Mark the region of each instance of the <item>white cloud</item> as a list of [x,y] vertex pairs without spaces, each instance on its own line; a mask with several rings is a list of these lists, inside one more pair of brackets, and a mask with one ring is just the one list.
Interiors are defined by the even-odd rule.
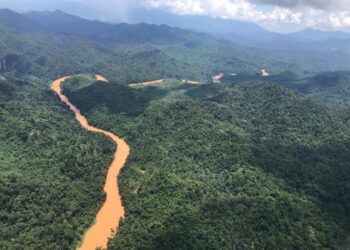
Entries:
[[146,1],[148,6],[158,8],[168,9],[174,12],[182,14],[208,14],[218,16],[225,16],[230,17],[235,16],[242,15],[242,13],[249,14],[249,12],[253,10],[250,3],[245,0],[209,0],[150,0]]
[[252,3],[259,4],[266,4],[291,8],[302,7],[308,6],[316,9],[329,10],[342,10],[345,8],[349,8],[350,6],[350,1],[348,0],[247,0]]
[[201,1],[195,0],[172,1],[170,0],[161,1],[155,0],[150,0],[147,5],[153,8],[164,8],[169,9],[177,13],[186,14],[204,14],[205,11],[202,5]]
[[[306,27],[313,27],[323,29],[328,29],[333,30],[338,29],[350,31],[350,10],[350,0],[257,0],[147,0],[143,2],[150,7],[166,9],[176,13],[185,14],[202,14],[226,18],[245,20],[257,22],[263,26],[280,31],[289,31],[285,28],[292,29],[298,29]],[[261,8],[267,5],[271,8]]]

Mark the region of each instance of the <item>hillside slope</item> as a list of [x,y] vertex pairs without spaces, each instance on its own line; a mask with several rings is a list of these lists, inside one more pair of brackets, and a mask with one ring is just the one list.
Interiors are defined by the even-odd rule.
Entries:
[[[74,120],[73,116],[48,87],[52,79],[58,76],[85,72],[100,73],[112,81],[107,84],[96,83],[89,74],[71,78],[64,86],[65,93],[95,126],[115,133],[126,139],[131,148],[130,158],[119,179],[126,216],[116,237],[110,241],[109,249],[297,249],[349,249],[350,173],[349,112],[340,112],[318,101],[324,99],[309,97],[334,85],[341,91],[348,89],[348,77],[328,74],[322,76],[323,81],[312,75],[323,70],[349,69],[349,59],[345,54],[277,52],[243,47],[202,34],[166,26],[148,25],[113,25],[90,21],[58,12],[33,13],[23,16],[7,10],[0,12],[0,181],[2,188],[0,192],[0,249],[75,249],[103,200],[102,188],[106,170],[115,148],[107,138],[84,132]],[[309,77],[291,86],[305,95],[271,83],[262,83],[258,72],[263,66],[275,74]],[[220,72],[235,73],[260,82],[227,79],[223,84],[205,84],[211,75]],[[150,80],[173,77],[157,87],[129,88],[127,83]],[[199,86],[181,83],[180,79],[203,80]]]
[[[132,90],[112,83],[108,86],[93,85],[73,92],[67,90],[70,97],[90,118],[96,125],[107,128],[125,136],[132,149],[131,157],[120,178],[122,194],[127,213],[117,236],[110,244],[109,249],[200,249],[204,248],[215,249],[243,248],[306,249],[328,248],[333,249],[345,249],[349,241],[349,211],[350,175],[348,164],[350,152],[349,143],[350,130],[341,117],[324,106],[284,88],[269,84],[248,83],[225,86],[212,85],[194,86],[171,85],[167,87]],[[114,101],[107,96],[113,96],[119,103],[111,105]],[[90,97],[92,93],[97,94],[97,100]]]
[[324,103],[331,107],[338,108],[348,108],[350,103],[350,71],[336,71],[334,72],[324,72],[316,75],[312,77],[293,81],[287,81],[286,85],[290,88],[294,89],[314,99]]
[[[139,25],[121,24],[115,25],[86,20],[60,11],[53,12],[34,12],[26,14],[23,18],[30,19],[45,31],[37,32],[30,32],[25,36],[18,34],[16,35],[4,33],[3,40],[10,35],[9,41],[14,39],[20,41],[14,46],[9,42],[1,46],[5,52],[1,53],[0,59],[4,59],[7,54],[14,50],[29,61],[28,65],[37,69],[29,72],[40,72],[40,66],[50,72],[45,75],[57,76],[59,74],[70,74],[80,72],[99,72],[123,83],[127,83],[158,79],[169,77],[202,80],[210,79],[211,75],[222,72],[255,75],[263,68],[267,68],[275,74],[287,71],[292,71],[299,75],[308,75],[325,70],[348,70],[350,66],[350,57],[343,53],[325,52],[275,51],[243,47],[229,42],[215,39],[207,35],[177,28],[173,28],[163,25],[137,24]],[[51,64],[45,64],[46,60],[56,62],[67,67],[58,69]],[[154,51],[161,55],[161,64],[158,57],[151,57]],[[133,67],[125,67],[125,59]],[[31,61],[38,55],[37,61]],[[8,22],[3,25],[12,26]],[[21,67],[24,72],[27,67]],[[11,14],[17,16],[16,12]]]

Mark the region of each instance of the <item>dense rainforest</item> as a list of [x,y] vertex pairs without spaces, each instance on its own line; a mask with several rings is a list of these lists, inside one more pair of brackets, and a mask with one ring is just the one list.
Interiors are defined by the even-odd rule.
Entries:
[[110,242],[110,249],[316,249],[322,248],[335,249],[346,249],[349,244],[349,213],[350,173],[348,165],[350,155],[349,144],[350,131],[343,117],[325,106],[285,88],[273,84],[248,82],[230,85],[209,85],[195,86],[183,85],[173,80],[160,87],[150,87],[142,89],[131,89],[118,84],[102,85],[97,83],[74,91],[68,89],[74,83],[67,83],[67,94],[89,117],[93,124],[124,136],[133,150],[130,160],[119,179],[127,213],[117,237]]
[[83,131],[73,119],[73,115],[61,105],[52,92],[42,83],[37,79],[20,80],[16,79],[0,80],[0,181],[1,185],[0,194],[0,249],[70,249],[77,244],[86,228],[90,225],[104,197],[101,187],[103,186],[106,168],[112,157],[115,145],[106,138]]
[[[50,82],[59,76],[77,74],[64,84],[64,92],[94,126],[110,131],[124,138],[131,147],[131,154],[118,179],[126,214],[115,237],[110,240],[108,249],[350,249],[350,151],[349,72],[349,57],[335,53],[276,51],[241,47],[227,41],[213,39],[207,35],[170,27],[143,24],[135,25],[114,25],[86,20],[59,12],[37,12],[20,15],[8,10],[0,10],[0,194],[0,249],[75,249],[79,244],[85,231],[91,224],[105,197],[102,189],[107,168],[112,159],[115,146],[107,137],[84,131],[69,110],[49,88]],[[154,86],[131,88],[128,83],[151,80],[167,77],[165,83]],[[211,84],[211,75],[219,72],[239,74],[225,77],[221,84]],[[261,67],[267,67],[274,75],[263,80],[258,74]],[[93,77],[94,72],[102,74],[110,79],[109,83],[96,82]],[[182,83],[180,79],[199,80],[197,85]]]

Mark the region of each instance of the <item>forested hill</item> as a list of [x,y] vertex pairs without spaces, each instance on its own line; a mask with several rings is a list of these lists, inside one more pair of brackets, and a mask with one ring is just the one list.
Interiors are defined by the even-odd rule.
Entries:
[[33,32],[41,30],[43,30],[43,26],[42,28],[41,25],[34,21],[29,18],[28,18],[23,15],[14,12],[8,9],[0,9],[0,27],[4,33],[6,28],[7,31],[18,32]]
[[323,72],[312,77],[289,82],[285,85],[326,104],[330,106],[335,107],[345,108],[349,107],[350,101],[350,71],[338,71],[334,72]]
[[76,35],[108,43],[177,43],[180,41],[185,41],[193,39],[204,39],[207,35],[177,28],[172,28],[168,26],[164,25],[136,24],[110,24],[97,21],[93,21],[67,14],[59,10],[52,12],[30,12],[24,15],[51,31],[67,34]]
[[53,78],[58,76],[82,72],[98,72],[123,84],[163,78],[170,78],[200,80],[208,80],[214,74],[222,72],[255,75],[264,67],[277,74],[287,71],[292,71],[299,75],[309,75],[324,70],[349,70],[350,58],[344,54],[325,52],[283,52],[249,48],[239,46],[227,41],[217,40],[207,35],[181,29],[155,25],[143,24],[132,25],[128,24],[109,24],[87,20],[58,11],[52,12],[34,12],[21,15],[9,10],[0,10],[0,28],[3,32],[0,38],[0,73],[19,75],[35,75],[39,77]]
[[350,130],[343,117],[324,105],[275,84],[245,82],[240,84],[187,86],[175,81],[167,81],[164,86],[132,89],[113,83],[108,85],[95,84],[77,89],[70,88],[79,78],[66,84],[66,93],[89,117],[93,124],[123,135],[133,149],[130,160],[119,178],[127,213],[117,237],[110,242],[110,249],[232,249],[280,249],[347,249],[349,242],[349,197],[350,189],[349,146]]

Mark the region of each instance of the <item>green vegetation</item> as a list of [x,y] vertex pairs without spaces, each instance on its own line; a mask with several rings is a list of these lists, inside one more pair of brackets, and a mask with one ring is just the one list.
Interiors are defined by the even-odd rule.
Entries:
[[6,81],[0,81],[0,215],[0,249],[74,249],[82,234],[92,222],[104,198],[102,190],[107,167],[113,154],[115,146],[109,139],[99,135],[90,134],[81,129],[79,124],[73,120],[74,116],[47,87],[38,87],[42,84],[36,79],[20,80],[13,79]]
[[237,73],[252,76],[257,74],[261,68],[266,68],[275,75],[288,73],[290,70],[298,76],[311,76],[316,72],[331,70],[349,70],[350,57],[343,54],[329,52],[273,51],[242,47],[227,41],[216,40],[207,35],[171,27],[142,24],[136,25],[129,25],[125,24],[113,25],[97,22],[89,21],[60,12],[48,13],[36,13],[21,15],[5,10],[0,10],[0,73],[11,74],[15,76],[34,75],[43,78],[54,78],[58,76],[89,72],[101,73],[111,79],[122,84],[166,78],[201,80],[208,80],[212,74],[221,72],[230,73]]
[[346,249],[349,244],[349,216],[350,172],[348,166],[350,152],[349,145],[350,131],[342,116],[324,106],[282,87],[271,84],[245,82],[231,85],[203,85],[199,86],[177,85],[132,89],[113,83],[107,85],[95,84],[77,91],[66,91],[72,101],[77,104],[95,125],[125,136],[132,149],[132,154],[119,179],[127,214],[121,225],[119,233],[110,243],[109,249],[316,249]]
[[[84,131],[74,119],[73,115],[49,88],[49,81],[59,76],[81,73],[64,84],[64,91],[70,99],[88,118],[93,125],[124,137],[131,146],[131,156],[118,179],[127,214],[116,237],[109,242],[109,249],[350,249],[350,149],[348,72],[340,72],[313,74],[325,70],[349,70],[349,57],[335,53],[272,51],[240,47],[229,42],[216,40],[206,35],[164,26],[144,25],[112,25],[88,21],[59,12],[22,16],[6,10],[0,10],[0,240],[0,249],[74,249],[93,219],[104,198],[102,189],[107,168],[116,146],[106,137]],[[221,85],[208,84],[192,85],[180,83],[181,79],[208,81],[211,75],[219,72],[240,74],[236,77],[225,77]],[[126,84],[171,77],[162,85],[143,88],[129,88]],[[263,66],[275,74],[263,83],[257,74]],[[99,73],[109,78],[111,83],[94,82],[92,73]]]
[[288,82],[287,86],[291,88],[295,89],[300,92],[326,104],[332,107],[348,107],[350,103],[350,71],[337,71],[335,72],[325,72],[321,73],[309,78],[293,81]]

